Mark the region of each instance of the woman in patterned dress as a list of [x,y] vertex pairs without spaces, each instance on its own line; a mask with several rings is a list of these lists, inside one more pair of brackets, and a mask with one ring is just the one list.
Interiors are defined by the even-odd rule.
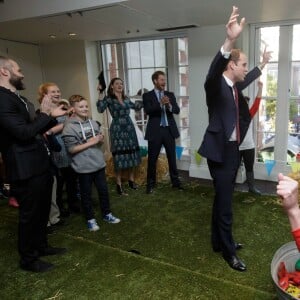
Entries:
[[[121,172],[124,168],[129,170],[129,177],[128,184],[130,188],[136,190],[137,186],[134,181],[134,167],[138,166],[141,162],[141,158],[139,148],[138,141],[134,125],[130,117],[130,109],[140,110],[142,107],[142,102],[137,102],[133,103],[124,93],[123,80],[117,77],[112,79],[109,85],[107,95],[103,100],[98,100],[97,107],[99,113],[103,113],[108,108],[112,117],[112,122],[110,126],[111,151],[112,153],[116,177],[117,191],[119,195],[126,195],[122,187],[121,180]],[[101,91],[101,86],[99,85],[97,90]]]

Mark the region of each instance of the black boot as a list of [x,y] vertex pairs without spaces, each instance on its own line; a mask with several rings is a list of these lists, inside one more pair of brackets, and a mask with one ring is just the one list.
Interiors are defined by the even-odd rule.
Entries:
[[117,192],[119,195],[123,195],[127,196],[128,194],[125,193],[121,185],[117,184],[116,186]]
[[133,181],[132,180],[128,180],[128,184],[131,189],[135,190],[139,189],[138,188],[137,184]]
[[246,181],[248,185],[249,190],[248,190],[249,192],[254,194],[257,195],[261,195],[261,194],[260,190],[257,189],[254,184],[254,173],[252,172],[246,172]]

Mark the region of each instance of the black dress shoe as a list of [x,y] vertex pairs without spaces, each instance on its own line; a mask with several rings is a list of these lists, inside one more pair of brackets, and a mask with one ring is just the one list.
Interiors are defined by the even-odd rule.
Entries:
[[243,248],[243,244],[235,242],[235,249],[238,250]]
[[179,185],[173,185],[172,187],[175,189],[177,189],[181,191],[184,190],[184,189],[181,184],[177,184]]
[[43,261],[39,259],[36,259],[36,260],[30,263],[22,263],[21,261],[20,265],[21,269],[28,271],[35,272],[45,272],[50,270],[54,268],[54,265],[48,262]]
[[54,226],[47,226],[46,233],[49,234],[53,234],[55,231],[56,230],[52,227]]
[[146,192],[148,194],[152,194],[154,190],[153,187],[148,187],[147,185]]
[[[234,245],[235,245],[235,249],[238,250],[242,249],[243,248],[243,244],[235,242]],[[217,247],[213,246],[213,251],[216,252],[220,252],[222,251],[220,247]]]
[[228,258],[224,258],[230,267],[235,270],[243,272],[244,271],[246,271],[246,267],[245,263],[236,256],[232,256]]
[[41,250],[39,250],[39,256],[43,256],[56,255],[63,254],[67,252],[67,249],[66,248],[62,248],[54,247],[48,246],[50,247],[45,248]]
[[65,225],[65,221],[62,219],[59,220],[59,221],[53,224],[51,224],[51,226],[56,227],[56,228],[61,226]]

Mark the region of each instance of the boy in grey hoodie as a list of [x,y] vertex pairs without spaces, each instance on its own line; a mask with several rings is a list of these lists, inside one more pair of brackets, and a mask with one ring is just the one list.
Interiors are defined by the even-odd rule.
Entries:
[[110,208],[108,191],[105,173],[105,168],[106,164],[104,158],[103,153],[100,148],[100,144],[102,144],[104,137],[100,130],[100,126],[96,121],[89,119],[89,109],[87,100],[83,97],[79,95],[72,95],[69,100],[73,110],[73,115],[66,122],[62,133],[62,137],[66,147],[71,156],[71,166],[78,175],[81,195],[82,207],[87,221],[88,229],[91,231],[96,231],[100,229],[95,219],[94,212],[93,212],[91,195],[92,189],[92,183],[94,182],[98,192],[101,209],[104,220],[110,223],[119,223],[121,220],[112,215]]

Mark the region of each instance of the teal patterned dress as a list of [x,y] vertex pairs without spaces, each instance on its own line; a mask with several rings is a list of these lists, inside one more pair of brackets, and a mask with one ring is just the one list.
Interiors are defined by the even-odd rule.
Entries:
[[141,158],[138,141],[134,125],[130,117],[130,109],[139,110],[142,108],[142,101],[131,102],[129,98],[125,98],[122,106],[117,99],[106,97],[102,100],[98,100],[97,105],[98,112],[102,113],[108,108],[112,117],[112,122],[110,126],[110,130],[111,150],[112,153],[115,171],[117,171],[138,166],[141,162]]

